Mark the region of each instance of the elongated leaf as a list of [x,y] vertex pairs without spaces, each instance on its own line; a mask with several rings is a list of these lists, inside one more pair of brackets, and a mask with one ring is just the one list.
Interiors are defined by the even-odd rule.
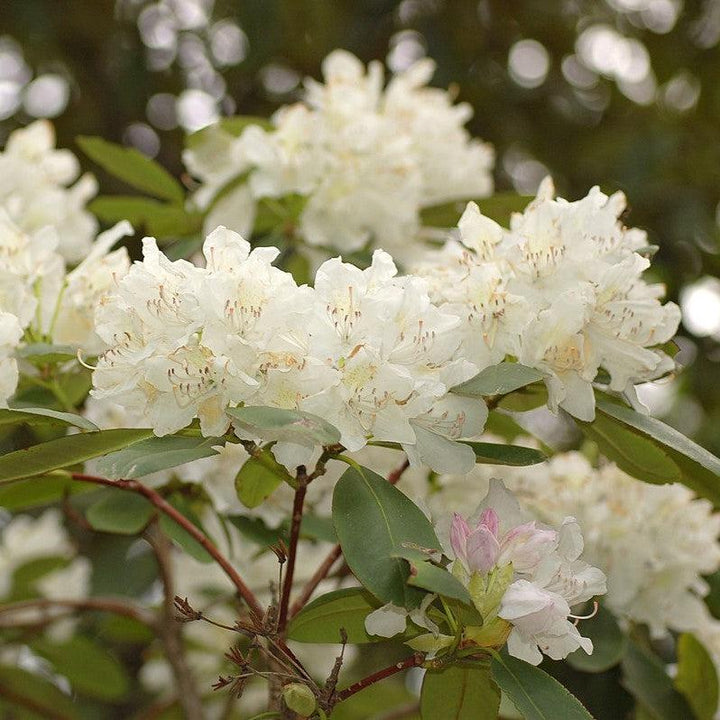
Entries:
[[408,584],[415,587],[419,587],[447,598],[455,599],[467,605],[472,607],[472,600],[468,591],[450,572],[427,561],[417,561],[417,559],[411,559],[407,558],[410,566],[410,575],[408,579]]
[[588,655],[584,650],[579,649],[568,655],[567,662],[575,668],[584,672],[594,673],[603,672],[616,665],[621,661],[627,646],[627,639],[621,630],[612,614],[601,605],[593,618],[582,621],[581,629],[582,635],[591,639],[594,647],[592,654]]
[[[582,430],[590,437],[602,433],[606,436],[598,441],[601,451],[617,462],[622,469],[640,479],[652,482],[663,482],[680,481],[700,495],[709,499],[720,508],[720,459],[675,430],[656,419],[636,412],[601,395],[597,399],[597,417],[595,423],[579,423]],[[638,467],[638,452],[643,453],[643,459],[649,463],[649,468]],[[654,451],[649,450],[650,445],[655,447]]]
[[491,661],[492,677],[526,720],[592,720],[592,716],[574,696],[556,680],[539,668],[511,656],[502,656]]
[[[220,119],[217,124],[223,130],[232,136],[239,137],[245,129],[251,125],[257,125],[264,129],[269,130],[273,128],[272,123],[266,118],[258,116],[242,115],[238,116],[233,116]],[[216,126],[212,125],[194,132],[186,136],[185,141],[185,148],[192,149],[203,143],[208,133],[212,131]]]
[[98,473],[112,479],[125,478],[139,478],[160,471],[176,467],[192,461],[216,455],[218,451],[213,448],[226,442],[221,438],[206,438],[199,436],[172,435],[160,437],[149,437],[119,451],[107,455],[97,463]]
[[135,493],[112,488],[108,488],[103,491],[103,497],[88,508],[86,512],[86,518],[92,527],[96,530],[104,532],[120,534],[135,534],[141,532],[150,520],[155,511],[151,503],[144,497]]
[[[182,527],[167,515],[163,513],[159,517],[159,524],[162,530],[187,553],[192,557],[202,563],[209,563],[213,562],[212,558],[200,543],[194,538]],[[207,535],[199,519],[189,504],[183,496],[177,493],[168,498],[168,502],[194,525]]]
[[235,479],[235,488],[239,500],[248,508],[255,508],[267,499],[283,481],[290,479],[286,469],[275,460],[271,453],[267,452],[262,460],[252,457],[245,462],[239,471]]
[[681,718],[693,718],[692,712],[685,699],[675,688],[661,661],[655,656],[631,640],[622,661],[623,684],[654,720],[677,720]]
[[129,691],[129,680],[122,665],[109,651],[88,638],[77,635],[66,641],[57,643],[43,639],[35,641],[32,646],[33,650],[53,663],[58,673],[66,677],[75,691],[89,697],[110,701],[122,699]]
[[75,720],[80,718],[80,712],[70,697],[59,690],[57,686],[46,679],[18,667],[2,665],[0,669],[0,700],[12,703],[17,707],[23,707],[23,700],[28,701],[28,707],[37,708],[39,717],[44,710],[44,716],[56,720]]
[[513,445],[482,442],[463,442],[475,451],[476,463],[511,466],[526,466],[541,463],[547,460],[547,456],[541,451],[536,449]]
[[67,345],[58,345],[47,343],[32,343],[19,348],[16,352],[17,356],[27,360],[36,365],[44,365],[72,360],[76,360],[77,356],[77,349]]
[[149,234],[160,236],[188,235],[198,232],[202,226],[202,217],[200,213],[186,211],[183,207],[166,203],[150,198],[135,196],[100,196],[89,203],[88,209],[102,220],[108,223],[113,223],[123,220],[127,220],[137,229],[144,227]]
[[718,706],[718,678],[713,660],[703,645],[692,634],[682,634],[678,640],[678,668],[674,683],[675,687],[683,694],[690,705],[697,720],[712,720],[715,716]]
[[22,423],[32,426],[46,424],[63,426],[73,426],[84,430],[95,431],[99,429],[94,423],[79,415],[72,413],[58,411],[46,408],[26,407],[28,408],[6,408],[0,409],[0,426]]
[[99,137],[82,136],[77,138],[77,143],[86,155],[112,175],[124,181],[130,185],[158,197],[178,203],[183,203],[185,194],[181,185],[161,166],[134,148],[128,148],[105,140]]
[[497,720],[500,702],[500,690],[491,676],[490,668],[486,666],[460,664],[447,667],[441,670],[428,670],[423,679],[420,704],[422,720]]
[[334,445],[340,441],[340,432],[322,418],[309,413],[278,408],[255,406],[246,406],[230,409],[226,412],[232,418],[235,428],[243,431],[251,437],[269,441],[280,441],[296,443],[304,445]]
[[242,515],[226,516],[227,520],[238,529],[244,538],[259,545],[267,547],[275,544],[281,539],[283,534],[280,529],[274,529],[268,526],[261,518],[249,517]]
[[419,508],[399,490],[384,479],[366,468],[351,467],[343,475],[335,486],[332,515],[337,535],[347,563],[362,585],[382,601],[411,608],[419,605],[424,592],[406,585],[409,574],[409,566],[399,555],[410,545],[440,551],[440,544],[431,524]]
[[96,486],[88,483],[72,480],[65,471],[57,471],[49,474],[18,481],[0,487],[0,507],[12,512],[15,511],[38,507],[59,501],[67,495],[73,495],[96,491]]
[[544,375],[537,370],[517,363],[501,362],[500,364],[488,367],[469,380],[452,388],[449,392],[468,397],[482,397],[506,394],[525,386],[543,379]]
[[[488,198],[483,198],[475,200],[483,214],[504,226],[508,226],[512,212],[521,212],[533,200],[533,196],[525,196],[510,192],[496,194]],[[468,200],[458,201],[430,207],[423,209],[421,217],[423,225],[435,227],[454,227],[458,222],[470,198]]]
[[128,446],[153,435],[153,431],[149,429],[128,429],[124,428],[91,432],[64,437],[0,456],[0,485],[84,462],[88,460]]
[[382,604],[367,590],[360,588],[345,588],[322,595],[305,606],[289,623],[288,638],[299,642],[312,643],[341,643],[341,627],[347,632],[348,642],[355,644],[371,643],[386,640],[386,638],[368,635],[365,629],[365,618]]

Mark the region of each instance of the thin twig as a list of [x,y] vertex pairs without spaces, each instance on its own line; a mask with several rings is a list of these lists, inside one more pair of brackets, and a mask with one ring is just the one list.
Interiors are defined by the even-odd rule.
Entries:
[[145,535],[153,549],[158,563],[159,572],[163,588],[163,604],[160,623],[160,634],[167,659],[172,669],[177,688],[178,699],[187,720],[203,720],[204,716],[202,701],[194,678],[187,662],[180,623],[175,620],[175,594],[171,563],[171,545],[169,540],[159,529],[155,521],[148,528]]
[[406,669],[420,666],[424,660],[424,655],[417,653],[401,661],[396,663],[374,673],[356,682],[338,693],[335,698],[335,702],[341,702],[364,689],[382,680]]
[[71,473],[71,479],[103,485],[141,494],[152,503],[155,507],[173,520],[201,545],[223,570],[258,621],[262,619],[264,613],[261,606],[253,593],[230,563],[204,533],[155,491],[135,480],[128,479],[112,480],[100,477],[78,473]]
[[80,600],[68,599],[59,599],[41,598],[16,602],[0,605],[0,615],[17,612],[21,612],[29,609],[50,610],[56,607],[74,610],[100,611],[112,613],[130,618],[151,628],[156,628],[155,617],[145,609],[124,601],[113,598],[94,597]]
[[307,603],[315,590],[318,586],[327,576],[333,566],[342,553],[341,545],[337,544],[332,549],[303,588],[300,594],[291,607],[289,614],[290,618],[294,617]]
[[307,489],[308,479],[304,466],[299,466],[297,473],[297,488],[295,492],[291,522],[288,556],[279,609],[278,622],[278,634],[282,637],[286,629],[290,596],[293,581],[301,523],[302,519],[304,502]]

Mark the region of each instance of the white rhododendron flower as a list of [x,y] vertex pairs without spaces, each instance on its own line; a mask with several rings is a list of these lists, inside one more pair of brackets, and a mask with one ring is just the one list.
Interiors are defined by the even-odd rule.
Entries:
[[85,203],[97,193],[97,185],[94,178],[88,174],[77,180],[80,169],[76,156],[68,150],[55,148],[55,136],[52,124],[45,120],[39,120],[26,127],[13,132],[8,139],[5,148],[0,154],[0,206],[21,229],[32,234],[48,226],[53,228],[58,238],[58,252],[70,263],[79,263],[90,249],[97,229],[97,221],[85,208]]
[[[204,242],[205,269],[183,261],[169,262],[149,238],[144,241],[144,256],[117,285],[116,291],[101,301],[96,314],[97,333],[110,348],[100,358],[94,374],[94,397],[113,399],[144,418],[159,435],[175,432],[199,417],[203,434],[221,436],[231,424],[224,410],[242,403],[312,412],[337,427],[348,450],[359,450],[370,440],[402,443],[414,462],[426,461],[440,470],[467,471],[475,463],[472,450],[453,441],[481,434],[487,412],[483,402],[447,396],[449,388],[475,375],[475,365],[456,358],[458,319],[432,306],[423,280],[399,276],[388,253],[377,251],[369,268],[363,271],[338,259],[328,261],[318,270],[314,288],[298,287],[291,275],[272,266],[279,250],[272,248],[253,249],[237,234],[219,227]],[[286,448],[281,442],[276,449],[281,455]]]
[[298,232],[306,244],[350,252],[360,250],[371,243],[404,257],[409,243],[418,236],[421,208],[460,198],[484,197],[492,193],[493,153],[489,146],[471,138],[464,126],[472,114],[469,104],[454,104],[449,92],[427,86],[436,66],[426,58],[391,78],[385,91],[382,64],[373,61],[366,69],[355,56],[337,49],[323,61],[324,84],[308,78],[303,102],[281,108],[272,118],[272,129],[250,124],[237,139],[219,127],[205,130],[183,156],[191,173],[203,182],[195,196],[196,205],[205,209],[232,179],[249,172],[248,181],[222,196],[212,208],[206,231],[220,223],[246,234],[252,228],[257,200],[298,194],[306,200],[298,219]]
[[595,406],[592,384],[602,368],[609,374],[609,389],[623,393],[634,402],[634,385],[673,371],[674,363],[659,347],[673,337],[681,316],[675,303],[661,304],[664,286],[647,284],[641,276],[651,263],[637,252],[648,244],[643,231],[626,228],[617,220],[625,208],[625,198],[620,192],[608,198],[597,187],[577,203],[554,198],[554,190],[549,177],[541,185],[536,199],[521,213],[514,213],[508,231],[482,215],[476,205],[470,202],[459,223],[459,240],[451,239],[441,251],[429,254],[413,271],[429,280],[433,300],[442,309],[461,318],[462,355],[480,369],[509,357],[544,373],[551,409],[563,408],[580,420],[593,421]]

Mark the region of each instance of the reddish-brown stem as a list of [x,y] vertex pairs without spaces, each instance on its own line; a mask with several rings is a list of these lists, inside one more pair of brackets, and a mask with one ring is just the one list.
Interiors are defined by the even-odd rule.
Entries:
[[16,602],[0,605],[0,614],[12,613],[32,609],[47,610],[55,608],[66,608],[71,610],[102,611],[128,617],[149,627],[156,627],[153,615],[142,608],[133,605],[113,598],[104,598],[96,597],[81,600],[67,599],[56,599],[42,598]]
[[155,507],[173,520],[201,545],[223,570],[247,605],[253,615],[260,621],[264,615],[262,608],[254,594],[230,563],[210,540],[197,527],[156,492],[150,488],[135,480],[128,479],[112,480],[105,478],[77,473],[72,473],[71,479],[103,485],[141,494]]
[[387,479],[390,484],[394,485],[398,483],[405,471],[409,466],[409,461],[407,457],[406,457],[402,464],[394,470],[389,474]]
[[300,594],[291,607],[289,614],[290,618],[294,617],[307,603],[315,590],[320,583],[326,577],[337,560],[342,554],[341,546],[337,544],[332,549],[303,588]]
[[417,652],[416,654],[376,672],[362,679],[339,692],[336,696],[336,702],[340,702],[345,700],[360,691],[380,681],[406,669],[420,666],[424,660],[424,656]]
[[283,583],[278,618],[278,632],[281,638],[284,634],[287,622],[290,596],[293,580],[297,554],[297,549],[303,512],[304,501],[307,489],[307,478],[303,468],[300,468],[297,476],[298,486],[295,492],[291,522],[287,566]]

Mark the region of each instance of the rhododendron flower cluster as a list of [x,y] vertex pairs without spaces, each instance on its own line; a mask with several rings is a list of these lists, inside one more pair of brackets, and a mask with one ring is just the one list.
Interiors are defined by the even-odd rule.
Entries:
[[429,461],[439,469],[470,468],[475,460],[471,449],[452,441],[481,433],[487,411],[481,401],[446,397],[449,388],[475,375],[476,366],[456,358],[458,319],[431,305],[424,280],[399,276],[389,255],[377,250],[370,267],[363,271],[338,259],[328,261],[318,270],[314,288],[298,287],[290,274],[271,266],[279,251],[273,248],[253,249],[237,234],[219,227],[204,244],[205,269],[183,261],[169,262],[150,238],[144,241],[144,262],[135,264],[110,295],[101,301],[96,316],[97,332],[110,347],[100,358],[94,374],[94,397],[111,398],[143,417],[159,435],[176,432],[198,416],[204,435],[221,436],[231,424],[224,410],[241,403],[307,411],[325,418],[340,431],[344,447],[358,451],[369,439],[401,443],[417,461]]
[[[219,127],[204,131],[204,137],[186,151],[184,159],[192,174],[204,182],[194,198],[199,206],[211,208],[205,226],[207,231],[222,223],[245,234],[251,229],[257,200],[297,194],[307,198],[299,219],[299,234],[306,243],[347,252],[360,250],[370,242],[399,256],[420,230],[419,209],[450,200],[486,196],[492,192],[493,151],[486,145],[471,138],[463,126],[473,112],[467,103],[454,104],[449,92],[427,86],[436,66],[426,58],[393,77],[384,91],[382,64],[373,61],[367,69],[352,54],[337,49],[323,61],[324,84],[307,79],[303,101],[280,109],[273,117],[271,130],[252,123],[237,139]],[[249,173],[247,181],[219,197],[219,191],[242,173]]]
[[46,120],[40,120],[9,135],[5,148],[0,154],[0,207],[22,230],[32,234],[49,227],[54,228],[58,238],[57,250],[69,263],[76,263],[83,259],[91,247],[97,230],[97,222],[94,216],[85,209],[85,203],[97,193],[97,184],[93,176],[85,173],[72,187],[67,187],[79,177],[80,168],[77,158],[68,149],[55,149],[54,127]]
[[661,304],[664,287],[641,279],[650,262],[638,252],[648,244],[644,231],[622,227],[619,218],[626,206],[622,192],[609,197],[596,188],[576,203],[554,198],[553,184],[549,178],[542,183],[536,199],[521,213],[514,213],[508,231],[482,215],[474,202],[469,204],[459,223],[459,236],[412,271],[431,282],[433,302],[462,318],[463,356],[480,367],[495,363],[509,355],[545,374],[551,409],[563,408],[584,422],[594,419],[593,383],[602,367],[609,375],[609,388],[635,398],[633,385],[664,375],[674,368],[673,360],[657,346],[672,339],[680,319],[679,308],[673,303]]

